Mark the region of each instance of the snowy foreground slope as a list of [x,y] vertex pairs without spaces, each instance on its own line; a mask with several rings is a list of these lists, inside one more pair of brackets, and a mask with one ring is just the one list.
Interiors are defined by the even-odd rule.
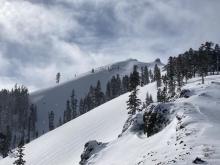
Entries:
[[121,76],[128,75],[132,72],[134,64],[140,67],[143,66],[147,66],[151,69],[153,69],[156,63],[160,67],[165,66],[161,62],[156,60],[153,62],[148,63],[140,62],[134,59],[130,59],[128,60],[116,63],[95,69],[94,73],[89,72],[82,75],[76,76],[73,80],[59,84],[59,85],[43,90],[35,92],[30,95],[32,102],[37,105],[37,112],[38,116],[37,127],[39,134],[41,134],[48,131],[48,112],[54,111],[55,115],[55,126],[57,125],[60,117],[63,117],[63,113],[66,107],[66,101],[70,98],[72,90],[74,89],[77,97],[79,101],[80,98],[85,96],[89,90],[90,85],[96,86],[98,80],[100,80],[102,87],[102,91],[105,92],[105,88],[108,81],[114,76],[118,74]]
[[[80,160],[80,156],[83,151],[85,143],[91,140],[96,140],[104,142],[108,142],[116,139],[121,132],[124,124],[127,118],[126,102],[128,99],[128,93],[127,93],[104,104],[75,119],[52,131],[25,145],[25,160],[27,161],[27,165],[77,165]],[[152,94],[154,94],[153,97],[155,99],[156,88],[156,84],[152,83],[140,89],[140,97],[144,99],[147,91]],[[12,165],[15,159],[11,156],[4,159],[0,160],[0,165]]]
[[[150,137],[142,134],[129,131],[124,132],[121,137],[118,137],[128,116],[126,110],[126,102],[128,98],[128,94],[123,95],[94,109],[87,113],[56,129],[25,145],[25,159],[28,165],[77,165],[80,160],[80,156],[83,151],[84,145],[88,140],[96,140],[100,142],[108,143],[107,146],[90,158],[88,164],[101,165],[165,165],[172,164],[189,165],[198,157],[205,161],[205,164],[216,165],[220,165],[220,80],[220,76],[207,76],[204,85],[200,84],[201,80],[196,78],[189,81],[183,88],[191,91],[188,92],[189,98],[181,98],[177,99],[173,102],[167,103],[167,106],[173,113],[170,118],[170,124],[165,127],[162,131]],[[147,91],[153,95],[154,101],[156,96],[156,91],[155,82],[144,87],[140,88],[140,92],[139,97],[143,100]],[[0,160],[0,165],[11,165],[15,159],[11,156],[4,159]]]
[[[90,159],[88,164],[103,165],[154,165],[181,164],[188,165],[195,161],[195,164],[203,164],[220,165],[220,76],[208,76],[204,85],[200,84],[201,80],[193,79],[183,88],[191,90],[189,91],[190,98],[180,98],[172,103],[167,103],[167,105],[174,114],[175,115],[171,115],[171,123],[160,132],[148,138],[144,135],[127,132],[121,137],[111,142],[94,157]],[[196,162],[196,157],[201,158],[204,162],[197,160]]]

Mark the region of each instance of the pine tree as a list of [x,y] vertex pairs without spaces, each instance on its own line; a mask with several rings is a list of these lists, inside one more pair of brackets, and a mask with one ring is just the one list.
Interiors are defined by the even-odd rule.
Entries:
[[95,89],[95,105],[96,107],[104,103],[105,99],[104,98],[104,93],[103,93],[101,88],[101,84],[100,80],[98,80],[97,85]]
[[108,81],[106,87],[106,91],[105,95],[106,97],[105,96],[106,100],[111,100],[112,99],[112,95],[111,82]]
[[145,68],[141,67],[141,75],[140,79],[141,77],[140,84],[142,88],[145,84],[145,80],[144,69]]
[[219,67],[220,53],[220,48],[218,44],[216,44],[214,50],[214,51],[216,55],[216,67],[217,75],[219,75],[219,69],[220,65]]
[[137,65],[134,65],[133,70],[133,71],[130,76],[129,85],[129,91],[131,91],[135,89],[140,83],[139,71],[138,73],[137,69]]
[[161,90],[162,89],[158,88],[157,93],[157,102],[161,102],[162,101],[161,94]]
[[59,84],[61,75],[59,71],[56,76],[56,83]]
[[166,87],[164,87],[160,94],[161,102],[167,102],[167,91]]
[[12,164],[19,165],[25,165],[26,161],[24,159],[24,152],[23,154],[24,150],[24,145],[23,144],[25,143],[21,142],[20,141],[20,145],[19,143],[17,150],[16,157],[17,158],[19,159],[15,160],[16,161]]
[[7,131],[6,135],[1,133],[0,134],[0,153],[2,154],[3,158],[7,157],[8,155],[8,151],[9,153],[10,146],[11,132],[9,132]]
[[144,85],[149,84],[150,83],[149,74],[148,67],[146,65],[144,68]]
[[95,88],[92,86],[90,86],[89,92],[86,99],[87,103],[88,109],[89,110],[93,109],[96,105],[95,92]]
[[115,76],[113,76],[111,80],[111,90],[112,98],[114,98],[118,96],[118,87],[117,80]]
[[71,119],[73,119],[77,117],[77,101],[78,103],[76,96],[75,95],[75,91],[73,88],[70,100],[71,106]]
[[210,52],[210,47],[209,43],[205,43],[204,45],[203,43],[199,49],[199,62],[198,60],[199,64],[198,66],[199,70],[199,73],[202,78],[202,84],[204,84],[204,77],[207,75],[208,71],[208,55]]
[[86,113],[84,107],[84,102],[82,98],[80,99],[79,108],[79,112],[81,116],[83,114]]
[[54,129],[54,113],[52,110],[51,113],[50,111],[48,115],[49,121],[49,129],[50,131]]
[[71,101],[67,100],[66,105],[66,110],[64,111],[64,115],[63,122],[65,123],[71,120],[71,116],[72,112],[70,102]]
[[59,120],[58,127],[62,125],[63,124],[62,119],[60,116]]
[[154,68],[154,79],[157,83],[157,88],[161,86],[161,73],[159,67],[158,68],[157,63]]
[[154,83],[154,78],[151,68],[149,71],[149,77],[152,83],[153,81]]
[[116,86],[117,96],[120,96],[122,92],[122,84],[121,79],[119,75],[120,74],[117,74],[116,81]]
[[162,81],[166,89],[168,88],[168,78],[166,74],[163,76],[162,77]]
[[152,95],[150,95],[147,91],[145,102],[146,106],[148,106],[152,103],[153,103]]
[[122,80],[122,93],[125,93],[129,91],[129,76],[125,75]]
[[182,75],[184,67],[183,64],[183,60],[182,55],[180,55],[176,58],[175,62],[175,66],[174,69],[175,67],[174,71],[176,76],[177,84],[178,88],[180,89],[182,85],[183,79],[183,73]]
[[129,96],[129,100],[127,102],[127,106],[128,114],[132,114],[133,115],[138,111],[140,111],[140,108],[141,102],[139,98],[137,96],[138,89],[136,87],[131,93]]
[[168,62],[168,64],[166,66],[168,81],[169,92],[171,96],[174,96],[175,94],[175,84],[174,75],[175,77],[174,70],[174,62],[173,57],[169,57]]

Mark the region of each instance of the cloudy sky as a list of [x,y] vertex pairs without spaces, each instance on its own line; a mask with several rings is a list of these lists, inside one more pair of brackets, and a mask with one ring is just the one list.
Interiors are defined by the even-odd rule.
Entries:
[[0,88],[9,88],[16,83],[23,84],[29,87],[32,91],[55,84],[55,76],[57,72],[61,72],[62,76],[62,81],[70,79],[75,75],[89,70],[94,67],[130,58],[135,58],[141,61],[152,61],[159,56],[164,63],[169,55],[177,55],[190,47],[197,48],[204,41],[212,41],[220,44],[220,0],[112,0],[0,0]]

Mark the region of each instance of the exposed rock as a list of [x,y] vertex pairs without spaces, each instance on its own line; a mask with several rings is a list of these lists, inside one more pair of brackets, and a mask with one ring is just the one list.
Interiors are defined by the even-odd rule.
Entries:
[[191,95],[191,91],[187,89],[183,89],[180,93],[180,96],[178,97],[183,98],[189,98]]
[[195,164],[207,164],[207,162],[198,157],[197,156],[195,160],[193,160],[194,165]]
[[81,155],[81,161],[78,163],[81,165],[86,165],[86,164],[90,157],[91,157],[97,153],[106,146],[106,143],[97,142],[96,140],[92,140],[94,141],[90,141],[85,144],[83,153]]

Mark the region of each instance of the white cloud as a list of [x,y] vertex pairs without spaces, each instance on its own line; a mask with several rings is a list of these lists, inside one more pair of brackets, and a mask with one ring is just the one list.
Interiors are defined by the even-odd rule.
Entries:
[[204,41],[209,40],[216,42],[220,41],[218,34],[220,28],[219,11],[220,2],[217,0],[209,1],[203,0],[187,1],[175,0],[139,0],[137,1],[129,0],[31,0],[0,0],[0,78],[5,79],[0,82],[0,87],[8,87],[8,84],[22,83],[33,89],[44,87],[54,83],[54,79],[57,72],[61,72],[63,80],[71,79],[75,73],[84,72],[91,69],[93,67],[129,58],[137,58],[144,61],[153,60],[158,57],[166,60],[169,55],[176,55],[191,47],[196,48]]

